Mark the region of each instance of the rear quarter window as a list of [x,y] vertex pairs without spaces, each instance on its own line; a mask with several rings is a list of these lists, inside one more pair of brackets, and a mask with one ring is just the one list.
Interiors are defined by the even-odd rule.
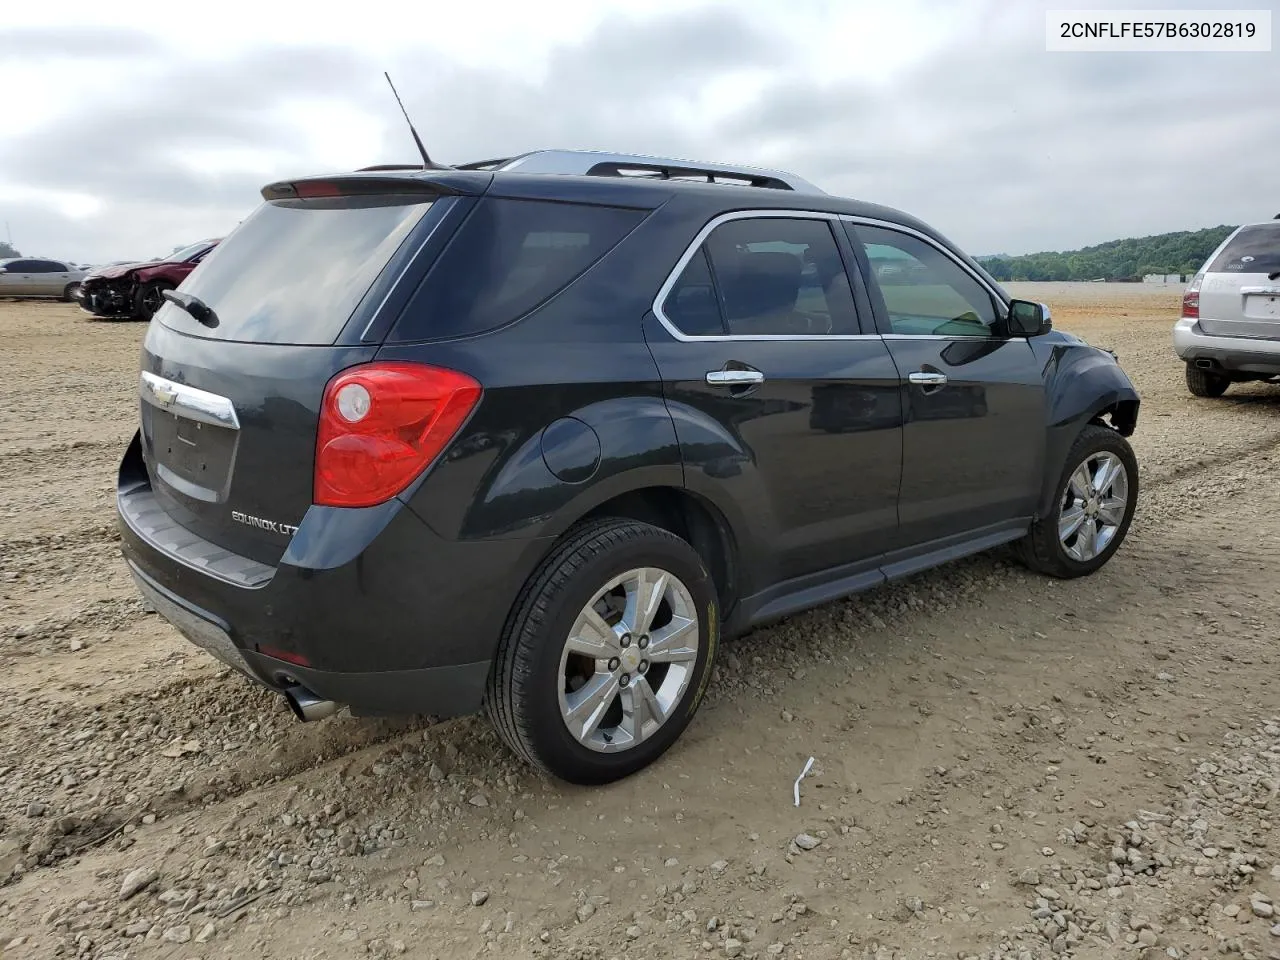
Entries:
[[1272,273],[1280,270],[1280,223],[1246,226],[1238,232],[1215,259],[1208,272],[1215,273]]
[[618,244],[646,215],[645,211],[580,204],[494,198],[480,200],[430,270],[422,286],[410,302],[390,339],[400,342],[461,337],[491,330],[522,318],[569,285]]

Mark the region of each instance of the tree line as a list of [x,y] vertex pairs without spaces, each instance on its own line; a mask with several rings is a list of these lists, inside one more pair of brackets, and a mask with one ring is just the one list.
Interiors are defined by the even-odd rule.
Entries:
[[1017,256],[997,255],[977,258],[997,281],[1084,281],[1102,279],[1117,281],[1134,281],[1150,274],[1170,274],[1193,275],[1235,226],[1221,225],[1216,227],[1117,240],[1066,252],[1043,252]]
[[18,250],[6,242],[0,240],[0,259],[4,259],[17,258],[21,256]]

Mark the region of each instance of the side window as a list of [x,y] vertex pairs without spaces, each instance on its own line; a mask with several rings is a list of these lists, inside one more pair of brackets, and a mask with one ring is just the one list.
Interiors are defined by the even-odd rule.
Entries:
[[64,269],[61,265],[51,261],[38,260],[36,261],[31,261],[31,273],[52,273],[59,272]]
[[892,230],[858,224],[850,226],[866,251],[874,285],[882,296],[893,333],[907,335],[975,336],[988,337],[997,334],[997,312],[991,295],[981,283],[935,246],[911,235]]
[[16,260],[7,265],[8,272],[12,273],[27,274],[37,272],[34,268],[36,262],[29,260]]
[[722,335],[726,333],[717,293],[710,270],[705,248],[700,248],[689,262],[663,305],[663,311],[669,320],[683,333],[690,336]]
[[725,333],[738,336],[816,336],[859,333],[851,288],[829,221],[820,218],[754,217],[727,221],[713,230],[664,303],[664,313],[683,332],[690,336]]
[[646,211],[583,204],[494,198],[481,199],[437,260],[391,336],[392,342],[466,336],[491,330],[521,318],[568,286],[618,245],[646,216]]

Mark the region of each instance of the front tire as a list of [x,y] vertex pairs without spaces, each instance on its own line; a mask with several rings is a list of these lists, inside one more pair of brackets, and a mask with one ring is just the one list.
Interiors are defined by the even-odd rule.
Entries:
[[1118,550],[1130,527],[1138,494],[1138,464],[1128,441],[1114,430],[1098,424],[1088,424],[1070,449],[1056,488],[1058,492],[1051,515],[1034,521],[1028,534],[1016,546],[1019,556],[1028,567],[1041,573],[1060,578],[1073,578],[1091,574],[1104,565]]
[[501,738],[516,754],[547,773],[576,784],[593,785],[617,780],[643,769],[665,752],[688,726],[704,695],[719,639],[719,612],[715,587],[700,556],[686,541],[661,528],[630,520],[612,519],[585,524],[566,535],[525,585],[504,629],[486,690],[485,710]]
[[135,315],[139,320],[149,321],[165,302],[162,296],[163,291],[174,289],[174,285],[165,281],[154,281],[143,285],[138,291],[135,300]]
[[1230,384],[1229,378],[1198,368],[1191,364],[1187,364],[1185,376],[1188,389],[1195,397],[1214,398],[1222,396]]

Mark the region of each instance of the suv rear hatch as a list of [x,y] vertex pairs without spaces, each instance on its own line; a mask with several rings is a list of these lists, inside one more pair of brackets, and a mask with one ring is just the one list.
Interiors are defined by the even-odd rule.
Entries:
[[321,404],[327,383],[339,370],[372,360],[379,344],[360,340],[403,271],[401,264],[448,206],[426,181],[400,177],[335,178],[265,188],[266,201],[208,256],[176,292],[197,299],[187,309],[169,301],[155,314],[144,344],[141,375],[141,453],[151,485],[139,495],[155,501],[135,504],[154,540],[195,554],[214,573],[227,552],[268,565],[276,565],[313,500],[313,473]]
[[1199,294],[1199,325],[1206,335],[1261,339],[1280,339],[1280,221],[1245,226],[1235,233],[1217,253],[1205,271]]

